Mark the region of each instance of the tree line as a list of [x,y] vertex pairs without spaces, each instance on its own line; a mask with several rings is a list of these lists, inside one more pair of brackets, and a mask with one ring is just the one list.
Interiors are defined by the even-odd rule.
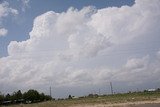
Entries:
[[9,93],[5,95],[1,93],[0,94],[0,105],[5,104],[3,105],[7,104],[5,105],[10,104],[25,103],[34,103],[38,102],[47,101],[52,99],[52,97],[48,95],[43,94],[45,93],[40,93],[36,90],[31,89],[26,92],[22,93],[21,90],[18,90],[18,91],[11,94],[9,94]]

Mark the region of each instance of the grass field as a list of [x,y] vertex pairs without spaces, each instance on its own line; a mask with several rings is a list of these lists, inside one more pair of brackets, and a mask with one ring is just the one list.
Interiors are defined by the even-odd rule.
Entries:
[[119,94],[111,95],[103,95],[96,97],[88,97],[72,99],[58,100],[45,102],[30,104],[23,104],[15,105],[11,105],[11,107],[66,107],[80,105],[88,105],[103,104],[107,105],[108,104],[115,104],[122,103],[135,102],[139,101],[137,102],[146,101],[154,101],[158,99],[160,99],[160,92],[138,92],[134,93]]

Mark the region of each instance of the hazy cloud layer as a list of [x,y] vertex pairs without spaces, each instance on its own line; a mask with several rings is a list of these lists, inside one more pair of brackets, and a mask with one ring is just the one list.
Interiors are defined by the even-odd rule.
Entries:
[[146,84],[150,85],[149,81],[153,81],[150,83],[156,83],[160,81],[159,77],[160,75],[160,52],[154,52],[155,59],[150,55],[145,54],[141,57],[137,58],[126,57],[126,64],[121,64],[119,68],[112,68],[106,65],[104,66],[93,66],[89,63],[93,59],[92,63],[105,63],[105,60],[97,62],[98,61],[93,58],[98,59],[99,57],[103,57],[101,53],[103,52],[103,55],[107,54],[109,50],[114,48],[119,45],[133,43],[140,39],[145,38],[156,37],[153,39],[159,38],[160,30],[160,11],[160,0],[136,0],[133,6],[112,7],[100,9],[96,9],[95,7],[84,7],[83,9],[79,10],[73,8],[69,8],[66,12],[58,13],[51,11],[45,13],[35,18],[33,25],[32,31],[29,33],[30,37],[28,40],[20,42],[14,41],[11,42],[8,47],[8,52],[9,56],[0,59],[0,83],[3,87],[0,88],[2,89],[7,87],[2,84],[7,83],[10,88],[14,90],[16,86],[17,87],[24,89],[32,87],[41,89],[46,90],[42,87],[54,84],[54,87],[79,87],[83,86],[104,84],[109,81],[118,82],[127,86],[132,86]]

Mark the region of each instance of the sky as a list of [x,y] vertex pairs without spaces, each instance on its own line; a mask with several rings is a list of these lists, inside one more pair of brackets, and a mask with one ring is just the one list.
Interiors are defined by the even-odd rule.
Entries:
[[49,87],[52,86],[52,96],[57,98],[60,97],[68,97],[69,94],[77,96],[81,96],[93,93],[99,93],[99,89],[102,94],[110,94],[110,88],[109,83],[112,82],[114,91],[115,93],[133,91],[155,88],[160,87],[159,83],[160,83],[160,30],[160,0],[100,0],[102,1],[94,0],[45,0],[0,0],[0,91],[3,93],[12,93],[13,91],[20,90],[25,91],[29,89],[34,89],[49,94]]

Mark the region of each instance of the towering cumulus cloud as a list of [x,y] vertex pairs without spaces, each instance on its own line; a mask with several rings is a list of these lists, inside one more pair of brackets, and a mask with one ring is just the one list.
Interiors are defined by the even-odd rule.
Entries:
[[[160,73],[160,65],[159,52],[155,53],[155,58],[148,54],[144,54],[138,58],[131,58],[129,55],[125,60],[126,64],[120,64],[118,68],[111,69],[112,67],[105,65],[105,60],[100,60],[97,58],[102,58],[109,50],[121,45],[126,44],[133,43],[143,38],[154,39],[160,38],[159,33],[160,35],[160,0],[136,0],[134,6],[110,7],[101,9],[97,9],[94,7],[85,7],[80,10],[75,9],[71,7],[66,12],[58,13],[51,11],[45,13],[35,18],[33,25],[32,31],[29,33],[30,37],[28,40],[19,42],[15,41],[10,42],[8,49],[8,56],[0,59],[0,82],[1,88],[6,88],[5,84],[7,83],[11,90],[16,87],[25,88],[30,87],[42,89],[46,85],[53,83],[55,87],[76,87],[85,86],[89,84],[96,85],[100,84],[104,84],[107,82],[112,81],[121,83],[125,83],[126,86],[135,83],[132,85],[147,84],[149,80],[155,83],[160,81],[159,77]],[[95,65],[95,66],[90,65],[91,60]],[[97,65],[101,63],[106,66]]]

